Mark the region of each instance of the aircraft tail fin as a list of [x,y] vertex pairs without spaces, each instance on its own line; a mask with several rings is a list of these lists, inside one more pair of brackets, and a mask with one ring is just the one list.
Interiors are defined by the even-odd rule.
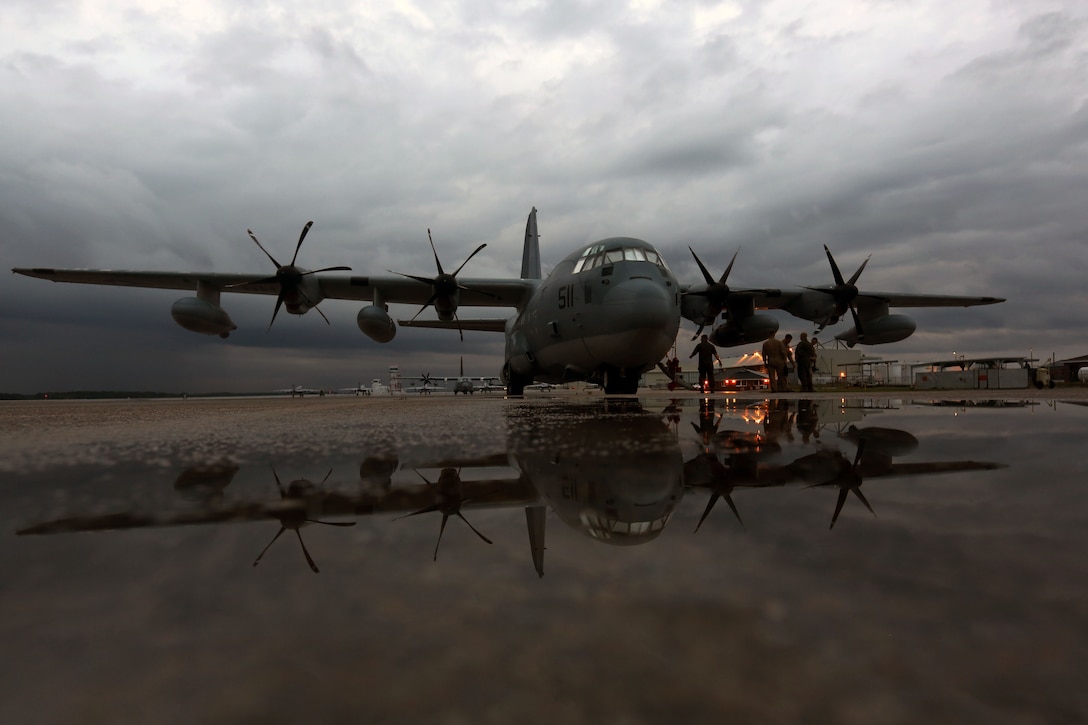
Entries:
[[526,226],[524,242],[521,275],[521,279],[542,279],[539,245],[539,236],[537,226],[537,211],[534,206],[529,215]]

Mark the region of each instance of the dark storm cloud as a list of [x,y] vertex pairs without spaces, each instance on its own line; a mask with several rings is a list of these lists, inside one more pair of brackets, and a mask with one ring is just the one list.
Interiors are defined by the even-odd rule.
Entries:
[[[299,258],[308,267],[347,264],[360,272],[434,273],[425,230],[431,226],[443,264],[454,268],[481,241],[490,246],[466,267],[465,276],[516,275],[526,213],[538,206],[546,269],[578,244],[619,233],[658,244],[683,281],[699,280],[688,244],[718,273],[740,248],[733,284],[788,287],[831,281],[822,243],[851,271],[872,253],[861,283],[868,289],[1006,296],[1010,302],[986,309],[912,311],[920,330],[907,341],[871,352],[901,358],[971,348],[980,354],[1052,348],[1079,355],[1084,290],[1088,127],[1083,81],[1088,54],[1084,12],[1073,3],[985,4],[858,5],[851,14],[770,4],[545,3],[521,6],[397,4],[345,13],[334,3],[278,7],[191,5],[172,13],[104,7],[92,15],[71,4],[7,3],[0,12],[0,101],[10,110],[0,128],[0,252],[6,264],[270,272],[272,266],[245,234],[251,227],[273,255],[288,259],[305,220],[316,221]],[[352,384],[427,360],[433,374],[455,373],[462,353],[485,374],[501,367],[502,336],[468,332],[463,347],[454,333],[404,329],[388,347],[372,343],[355,328],[356,303],[326,301],[331,327],[315,316],[281,319],[266,333],[273,300],[228,295],[224,302],[241,329],[228,341],[191,335],[168,319],[175,292],[76,288],[13,277],[0,290],[0,326],[19,354],[3,356],[4,387],[24,391],[152,378],[159,371],[186,388],[236,379],[248,387]],[[780,314],[784,329],[803,329],[798,320]],[[404,305],[393,316],[406,319],[417,311]]]

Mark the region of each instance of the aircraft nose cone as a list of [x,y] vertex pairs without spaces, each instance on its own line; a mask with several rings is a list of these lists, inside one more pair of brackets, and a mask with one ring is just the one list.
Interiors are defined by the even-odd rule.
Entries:
[[650,279],[638,277],[625,280],[614,285],[604,301],[609,319],[618,329],[636,329],[654,327],[665,327],[674,321],[678,326],[679,314],[678,309],[674,303],[674,295],[663,284]]
[[622,367],[640,366],[661,359],[670,348],[679,328],[679,307],[674,288],[668,287],[662,282],[644,278],[632,278],[614,282],[603,303],[607,330],[587,344],[591,353],[599,362]]

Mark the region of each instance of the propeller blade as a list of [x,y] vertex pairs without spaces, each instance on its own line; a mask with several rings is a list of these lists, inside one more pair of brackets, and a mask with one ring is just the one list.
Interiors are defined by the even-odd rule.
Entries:
[[855,307],[851,304],[849,307],[855,326],[857,332],[858,340],[860,341],[864,340],[864,332],[859,315],[857,313]]
[[301,246],[310,229],[314,222],[311,220],[306,223],[303,228],[301,233],[291,262],[291,266],[294,266]]
[[437,291],[431,295],[431,296],[424,304],[416,313],[411,319],[413,321],[426,309],[430,306],[437,300],[438,295]]
[[871,253],[863,262],[858,269],[850,279],[849,282],[850,285],[854,285],[857,281],[868,262],[871,257]]
[[258,556],[253,563],[253,566],[256,567],[259,563],[267,551],[271,546],[279,537],[286,529],[286,527],[281,525],[281,527],[277,533],[267,545],[262,550]]
[[738,521],[743,527],[743,522],[735,505],[730,495],[727,493],[724,497],[726,502],[734,514]]
[[422,509],[397,517],[393,520],[399,520],[405,518],[412,517],[426,513],[428,513],[439,510],[442,507],[438,504],[433,504]]
[[436,264],[437,270],[440,275],[444,275],[445,274],[437,253],[435,246],[434,246],[430,228],[428,228],[428,239],[430,243]]
[[433,561],[437,561],[437,555],[442,537],[449,515],[444,513],[441,522],[440,526],[440,530],[436,544],[433,557]]
[[833,529],[833,528],[842,509],[849,492],[849,488],[841,488],[838,495],[836,506],[829,529]]
[[314,274],[322,272],[333,271],[350,271],[353,269],[349,266],[333,266],[320,269],[303,272],[301,276],[305,276]]
[[715,491],[711,496],[706,507],[695,528],[694,533],[697,533],[699,529],[713,508],[719,497],[719,493]]
[[460,519],[466,523],[469,527],[477,536],[488,544],[492,544],[493,542],[477,530],[463,515],[460,511],[457,511],[456,514]]
[[858,488],[857,486],[851,489],[855,494],[862,502],[871,513],[876,517],[875,511],[862,493],[859,486]]
[[700,270],[707,285],[711,285],[714,284],[714,279],[693,249],[689,245],[689,250],[693,256]]
[[434,279],[432,278],[398,272],[391,270],[386,270],[392,274],[396,274],[428,285],[433,285]]
[[485,290],[470,287],[462,285],[459,282],[457,285],[458,289],[471,292],[496,299],[501,299],[500,296]]
[[852,470],[856,471],[858,467],[862,457],[865,446],[866,440],[863,436],[859,440],[854,461],[852,465]]
[[274,468],[272,470],[277,487],[282,498],[286,498],[287,494],[282,485],[282,483],[277,473]]
[[487,246],[486,243],[483,243],[478,246],[465,260],[457,269],[452,276],[455,277],[474,256]]
[[719,280],[719,284],[725,284],[732,269],[737,256],[739,253],[739,248],[734,254],[729,264]]
[[277,268],[281,267],[277,260],[263,247],[251,229],[247,229],[247,232],[251,238],[261,250],[270,260]]
[[825,243],[824,247],[826,255],[830,263],[832,270],[834,279],[836,284],[841,286],[845,284],[844,279],[834,258],[827,245]]
[[268,329],[266,332],[270,331],[272,324],[273,324],[284,301],[285,295],[285,291],[282,287],[278,295],[274,310]]
[[320,573],[318,568],[314,562],[307,549],[301,536],[300,532],[296,528],[295,532],[305,557],[312,571],[316,573]]
[[311,309],[315,310],[326,322],[331,327],[331,323],[325,314],[319,309],[318,305],[314,303],[301,287],[297,287],[296,291],[303,297]]

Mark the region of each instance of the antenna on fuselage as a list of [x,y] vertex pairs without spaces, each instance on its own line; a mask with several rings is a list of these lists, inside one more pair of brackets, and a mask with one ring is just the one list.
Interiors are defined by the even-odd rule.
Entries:
[[534,206],[531,210],[527,221],[524,240],[521,279],[542,279],[539,245],[539,235],[537,225],[537,210]]

